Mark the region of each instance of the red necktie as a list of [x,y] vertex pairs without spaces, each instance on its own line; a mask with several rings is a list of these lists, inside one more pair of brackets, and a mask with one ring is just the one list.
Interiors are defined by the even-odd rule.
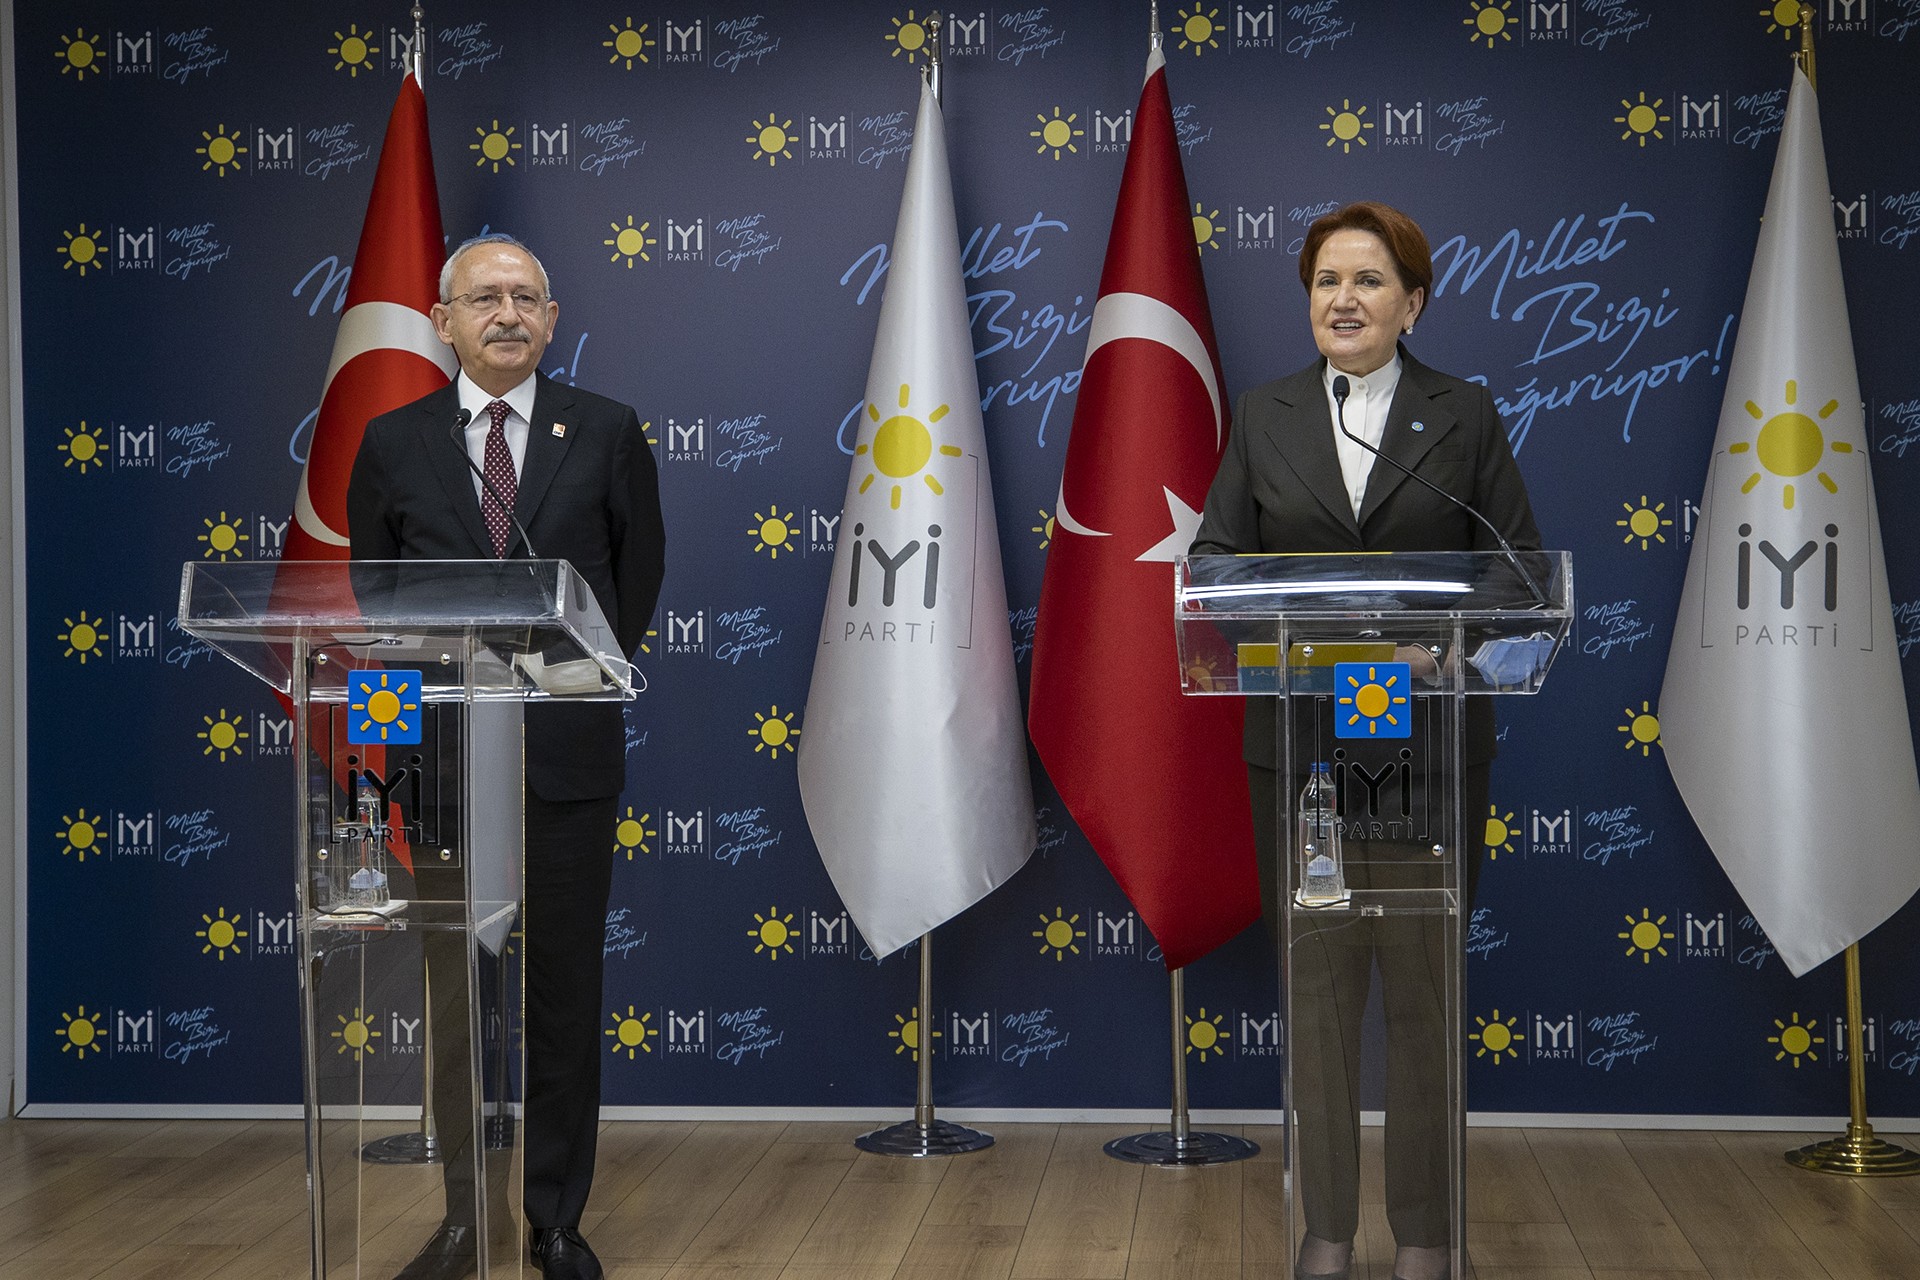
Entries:
[[482,471],[492,490],[497,492],[506,505],[494,499],[493,492],[482,492],[483,517],[497,557],[504,556],[512,529],[511,509],[517,498],[517,478],[504,427],[511,410],[506,401],[494,400],[485,407],[492,424],[486,436]]

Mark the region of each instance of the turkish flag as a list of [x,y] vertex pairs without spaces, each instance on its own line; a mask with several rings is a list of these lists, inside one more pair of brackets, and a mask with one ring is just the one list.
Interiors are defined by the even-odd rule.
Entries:
[[1156,49],[1149,59],[1092,321],[1040,600],[1033,656],[1029,727],[1040,756],[1066,806],[1158,942],[1168,969],[1178,969],[1232,937],[1261,914],[1237,698],[1182,696],[1173,625],[1173,560],[1188,549],[1226,441],[1229,417],[1171,112],[1163,55]]

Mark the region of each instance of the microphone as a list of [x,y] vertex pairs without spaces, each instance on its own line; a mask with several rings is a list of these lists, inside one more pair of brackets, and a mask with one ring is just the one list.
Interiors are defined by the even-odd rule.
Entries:
[[1544,607],[1550,604],[1544,592],[1522,564],[1515,550],[1497,528],[1478,510],[1442,489],[1351,431],[1344,422],[1344,406],[1352,386],[1345,375],[1336,374],[1330,387],[1336,404],[1338,429],[1344,437],[1473,517],[1493,536],[1510,564],[1533,596],[1536,605]]
[[458,448],[459,455],[497,505],[506,512],[510,521],[526,547],[529,559],[539,559],[527,531],[513,512],[512,504],[506,502],[498,489],[472,460],[463,435],[465,428],[471,423],[474,414],[463,406],[457,412],[449,429],[449,437]]

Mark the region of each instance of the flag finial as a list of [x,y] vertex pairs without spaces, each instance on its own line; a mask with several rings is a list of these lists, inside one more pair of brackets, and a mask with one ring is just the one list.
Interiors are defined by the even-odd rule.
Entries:
[[1163,38],[1159,15],[1158,0],[1150,0],[1150,52],[1162,50]]
[[1800,46],[1793,57],[1807,78],[1810,85],[1817,89],[1815,74],[1815,60],[1812,28],[1815,6],[1804,0],[1799,0]]
[[943,19],[941,13],[936,10],[928,14],[924,23],[927,33],[928,57],[924,72],[926,83],[936,101],[943,103],[943,80],[942,31]]
[[412,5],[410,13],[414,26],[413,41],[411,51],[412,72],[417,83],[424,89],[424,48],[425,40],[424,5],[417,2]]

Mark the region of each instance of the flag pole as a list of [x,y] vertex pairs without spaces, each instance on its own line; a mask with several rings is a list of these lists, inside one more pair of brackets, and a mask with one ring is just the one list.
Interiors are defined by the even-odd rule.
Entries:
[[[1783,1158],[1794,1166],[1818,1172],[1855,1176],[1912,1176],[1920,1173],[1920,1154],[1877,1138],[1866,1112],[1863,1013],[1858,942],[1844,949],[1847,1058],[1848,1062],[1850,1117],[1845,1135],[1786,1152]],[[1800,4],[1801,42],[1794,58],[1811,86],[1817,89],[1812,28],[1814,7],[1804,2]]]
[[[857,1148],[877,1154],[919,1158],[963,1154],[991,1146],[995,1139],[989,1134],[936,1118],[932,1097],[931,1069],[934,1028],[932,1020],[932,929],[919,937],[918,1004],[915,1012],[916,1044],[916,1101],[913,1120],[874,1130],[855,1139]],[[936,10],[926,16],[928,59],[922,73],[937,104],[943,99],[942,15]]]

